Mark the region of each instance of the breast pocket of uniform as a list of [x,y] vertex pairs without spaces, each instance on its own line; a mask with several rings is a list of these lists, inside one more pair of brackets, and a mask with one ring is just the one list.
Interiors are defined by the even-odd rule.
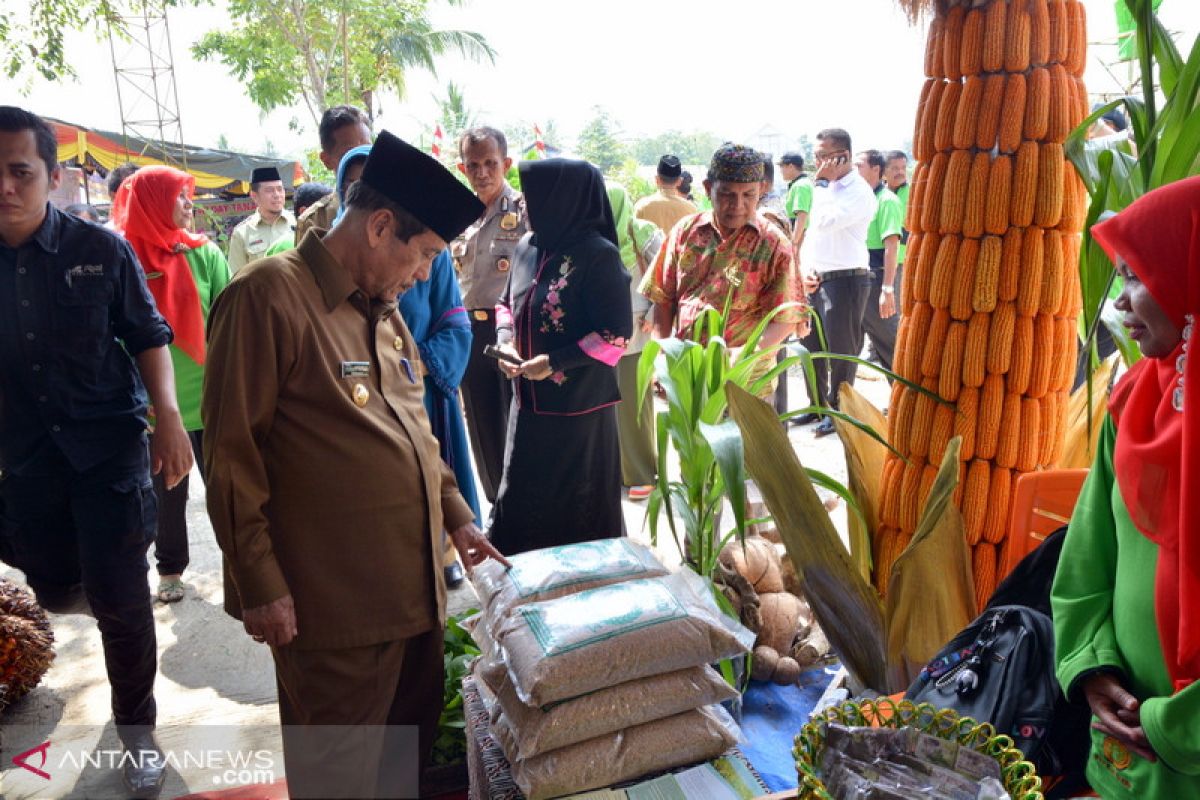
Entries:
[[112,335],[110,323],[109,308],[115,296],[114,286],[107,280],[100,278],[90,278],[86,280],[77,280],[69,285],[60,285],[56,291],[58,333],[74,345],[88,345],[97,350]]

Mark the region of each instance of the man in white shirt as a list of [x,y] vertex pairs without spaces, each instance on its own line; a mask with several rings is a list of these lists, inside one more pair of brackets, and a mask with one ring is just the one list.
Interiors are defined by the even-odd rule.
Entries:
[[[866,242],[869,225],[876,212],[876,199],[870,187],[853,166],[851,137],[844,129],[830,128],[817,133],[816,163],[812,208],[807,231],[801,250],[801,264],[804,275],[819,282],[812,304],[820,319],[828,352],[858,356],[863,346],[863,318],[871,287],[868,252]],[[814,362],[820,403],[836,409],[839,389],[843,382],[853,383],[856,370],[855,363],[839,360],[818,359]],[[834,432],[832,418],[826,416],[814,432],[819,438]]]

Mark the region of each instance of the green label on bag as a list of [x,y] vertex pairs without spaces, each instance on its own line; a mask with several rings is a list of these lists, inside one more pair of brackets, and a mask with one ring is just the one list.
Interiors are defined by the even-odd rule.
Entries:
[[553,656],[572,651],[641,629],[687,616],[687,610],[664,584],[655,578],[623,583],[586,591],[555,600],[523,606],[518,609],[546,656]]
[[584,582],[595,581],[598,575],[616,580],[644,574],[649,570],[631,543],[622,537],[549,548],[512,558],[512,568],[505,573],[522,598]]

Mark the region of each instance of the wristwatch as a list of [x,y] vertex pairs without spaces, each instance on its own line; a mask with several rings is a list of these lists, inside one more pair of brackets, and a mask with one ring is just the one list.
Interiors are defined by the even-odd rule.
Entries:
[[894,294],[895,288],[889,285],[881,286],[881,292],[887,294]]
[[814,185],[818,187],[826,188],[830,185],[830,181],[826,178],[819,178],[814,181]]

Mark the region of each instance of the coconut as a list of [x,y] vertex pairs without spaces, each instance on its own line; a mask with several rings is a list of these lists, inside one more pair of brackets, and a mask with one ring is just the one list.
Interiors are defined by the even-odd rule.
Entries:
[[758,593],[780,592],[784,590],[780,566],[780,560],[773,544],[759,537],[747,536],[743,542],[735,540],[728,543],[722,550],[719,560],[723,565],[735,571],[747,579]]
[[786,592],[760,594],[760,607],[763,624],[758,639],[758,643],[773,648],[780,653],[790,653],[794,641],[800,628],[802,618],[806,609],[804,603],[796,596]]
[[775,671],[780,656],[775,649],[765,646],[758,646],[753,649],[753,663],[751,673],[751,679],[757,681],[765,681],[770,680]]
[[26,694],[40,682],[54,657],[53,646],[53,635],[47,615],[27,590],[9,581],[0,579],[0,710]]
[[795,684],[799,679],[802,671],[799,663],[791,657],[781,657],[778,661],[774,672],[771,677],[772,682],[781,685],[788,685]]

